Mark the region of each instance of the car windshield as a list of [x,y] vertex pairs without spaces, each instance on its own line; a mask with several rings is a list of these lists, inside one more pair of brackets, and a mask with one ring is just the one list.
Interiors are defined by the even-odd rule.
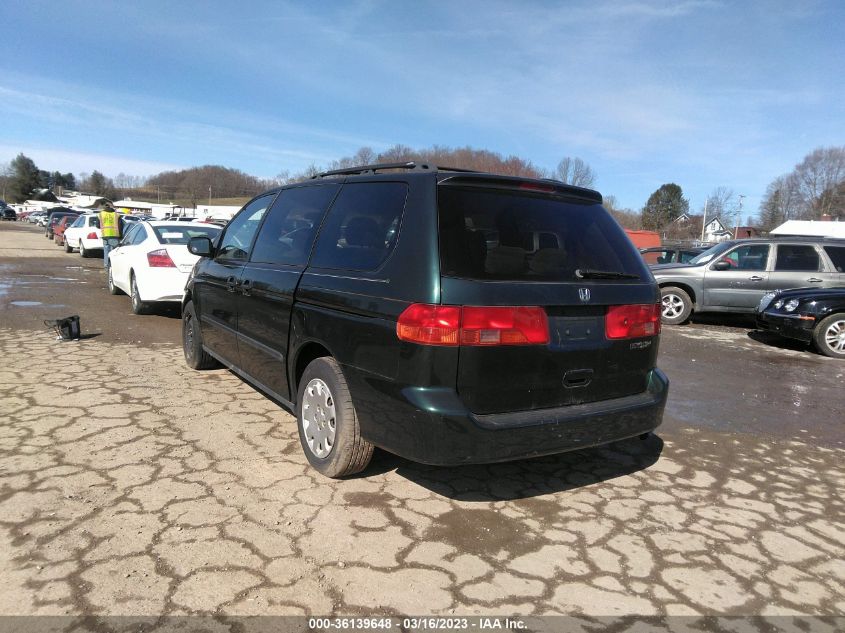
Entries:
[[211,225],[207,226],[183,225],[169,225],[165,226],[155,226],[153,229],[159,242],[163,244],[187,244],[191,237],[207,237],[213,241],[219,234],[222,228]]
[[710,248],[688,261],[689,265],[695,265],[704,264],[712,260],[716,256],[725,251],[733,245],[733,243],[727,242],[723,242]]

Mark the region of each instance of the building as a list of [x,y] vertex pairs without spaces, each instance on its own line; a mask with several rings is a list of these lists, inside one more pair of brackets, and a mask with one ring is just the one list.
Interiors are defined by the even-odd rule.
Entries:
[[812,236],[838,238],[845,239],[845,222],[831,221],[813,221],[789,220],[769,232],[773,235],[798,236]]

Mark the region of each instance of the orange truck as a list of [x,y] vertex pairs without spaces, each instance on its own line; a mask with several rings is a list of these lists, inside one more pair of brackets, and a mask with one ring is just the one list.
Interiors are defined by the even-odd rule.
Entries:
[[661,238],[658,232],[643,230],[633,230],[625,229],[625,231],[631,241],[638,249],[656,247],[661,247]]

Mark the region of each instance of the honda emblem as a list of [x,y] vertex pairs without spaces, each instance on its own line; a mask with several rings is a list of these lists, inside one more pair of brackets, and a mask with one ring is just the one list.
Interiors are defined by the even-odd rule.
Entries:
[[589,288],[579,288],[579,297],[582,302],[587,302],[590,300],[591,294]]

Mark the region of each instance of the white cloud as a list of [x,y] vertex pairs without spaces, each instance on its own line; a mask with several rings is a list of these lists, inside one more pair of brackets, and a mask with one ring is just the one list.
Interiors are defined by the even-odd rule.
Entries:
[[120,173],[143,176],[153,175],[162,171],[180,169],[186,166],[172,163],[141,160],[129,157],[99,154],[69,149],[59,149],[46,147],[9,145],[0,144],[0,161],[7,162],[13,159],[21,152],[33,160],[40,170],[70,172],[75,174],[88,173],[97,170],[109,177],[113,177]]

